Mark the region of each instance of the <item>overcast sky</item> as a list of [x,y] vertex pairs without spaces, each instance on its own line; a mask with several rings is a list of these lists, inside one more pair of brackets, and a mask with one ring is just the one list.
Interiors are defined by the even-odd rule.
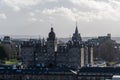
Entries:
[[54,28],[55,34],[56,32],[57,37],[68,37],[72,36],[76,26],[76,20],[77,22],[77,23],[79,31],[83,37],[86,36],[94,36],[107,35],[105,34],[110,33],[113,35],[111,36],[116,36],[120,37],[120,0],[0,0],[0,35],[39,35],[42,37],[47,37],[50,30],[51,25],[51,23]]

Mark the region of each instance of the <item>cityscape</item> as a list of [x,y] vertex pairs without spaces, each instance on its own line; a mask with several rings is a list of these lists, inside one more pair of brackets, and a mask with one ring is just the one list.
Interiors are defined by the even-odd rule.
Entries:
[[0,80],[120,80],[120,22],[120,0],[0,0]]
[[3,80],[8,80],[6,79],[15,80],[101,80],[112,79],[112,78],[114,74],[118,75],[119,73],[120,67],[119,69],[120,63],[119,65],[120,57],[119,59],[120,51],[120,44],[116,42],[117,41],[111,39],[111,34],[107,34],[106,36],[99,36],[96,38],[92,38],[85,41],[83,41],[80,32],[79,34],[77,23],[72,37],[68,41],[64,42],[56,38],[56,34],[54,29],[52,26],[49,33],[47,39],[44,38],[23,40],[17,39],[13,39],[9,36],[4,36],[3,40],[1,40],[0,47],[0,56],[1,54],[0,61],[1,62],[0,69],[1,69],[0,74],[0,79]]

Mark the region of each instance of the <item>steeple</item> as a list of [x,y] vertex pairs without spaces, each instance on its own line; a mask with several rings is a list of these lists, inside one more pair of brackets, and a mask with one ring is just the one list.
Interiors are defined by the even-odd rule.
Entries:
[[76,20],[76,25],[75,34],[79,34],[78,31],[77,22]]
[[78,29],[76,24],[75,34],[78,34]]
[[73,33],[72,41],[82,41],[81,37],[78,31],[77,22],[76,23],[76,27],[74,35]]

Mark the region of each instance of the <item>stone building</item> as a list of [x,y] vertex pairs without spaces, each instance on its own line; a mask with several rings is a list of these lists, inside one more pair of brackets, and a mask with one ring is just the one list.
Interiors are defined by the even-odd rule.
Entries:
[[24,41],[21,45],[21,53],[22,51],[21,55],[23,64],[27,65],[28,66],[34,65],[34,44],[32,42],[28,41]]
[[56,36],[53,30],[53,28],[51,28],[51,31],[48,36],[47,41],[47,45],[46,43],[47,47],[47,63],[50,64],[54,64],[55,60],[55,54],[57,51],[57,41]]
[[11,43],[11,39],[10,36],[4,36],[2,43],[6,43],[10,44]]
[[[49,34],[48,35],[47,41],[43,40],[45,39],[37,41],[33,43],[32,44],[33,45],[28,46],[24,46],[26,44],[22,44],[23,47],[22,47],[21,51],[23,55],[22,58],[26,65],[27,63],[32,64],[30,63],[37,64],[44,64],[50,67],[51,66],[65,66],[69,67],[78,68],[82,67],[87,66],[87,65],[92,66],[93,62],[93,51],[92,44],[90,44],[87,42],[82,41],[81,35],[79,34],[77,26],[76,25],[75,33],[73,35],[71,40],[70,40],[65,44],[64,45],[62,44],[57,43],[56,35],[52,27],[51,30]],[[29,44],[30,44],[32,43],[29,43],[29,40],[28,43]],[[28,61],[29,61],[31,62],[29,63]],[[29,60],[27,59],[31,59]]]

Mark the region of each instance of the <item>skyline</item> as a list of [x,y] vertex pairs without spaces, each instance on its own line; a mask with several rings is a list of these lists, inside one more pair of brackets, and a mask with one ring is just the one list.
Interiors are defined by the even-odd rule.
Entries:
[[43,37],[47,37],[51,27],[51,23],[54,29],[54,33],[55,31],[57,37],[63,37],[61,38],[67,37],[71,37],[73,34],[76,27],[76,20],[79,32],[81,35],[81,37],[93,37],[106,35],[107,33],[111,33],[112,37],[120,37],[120,31],[119,33],[120,27],[120,22],[119,24],[120,18],[120,1],[118,0],[43,0],[45,1],[39,0],[1,0],[0,3],[0,35],[35,35]]

